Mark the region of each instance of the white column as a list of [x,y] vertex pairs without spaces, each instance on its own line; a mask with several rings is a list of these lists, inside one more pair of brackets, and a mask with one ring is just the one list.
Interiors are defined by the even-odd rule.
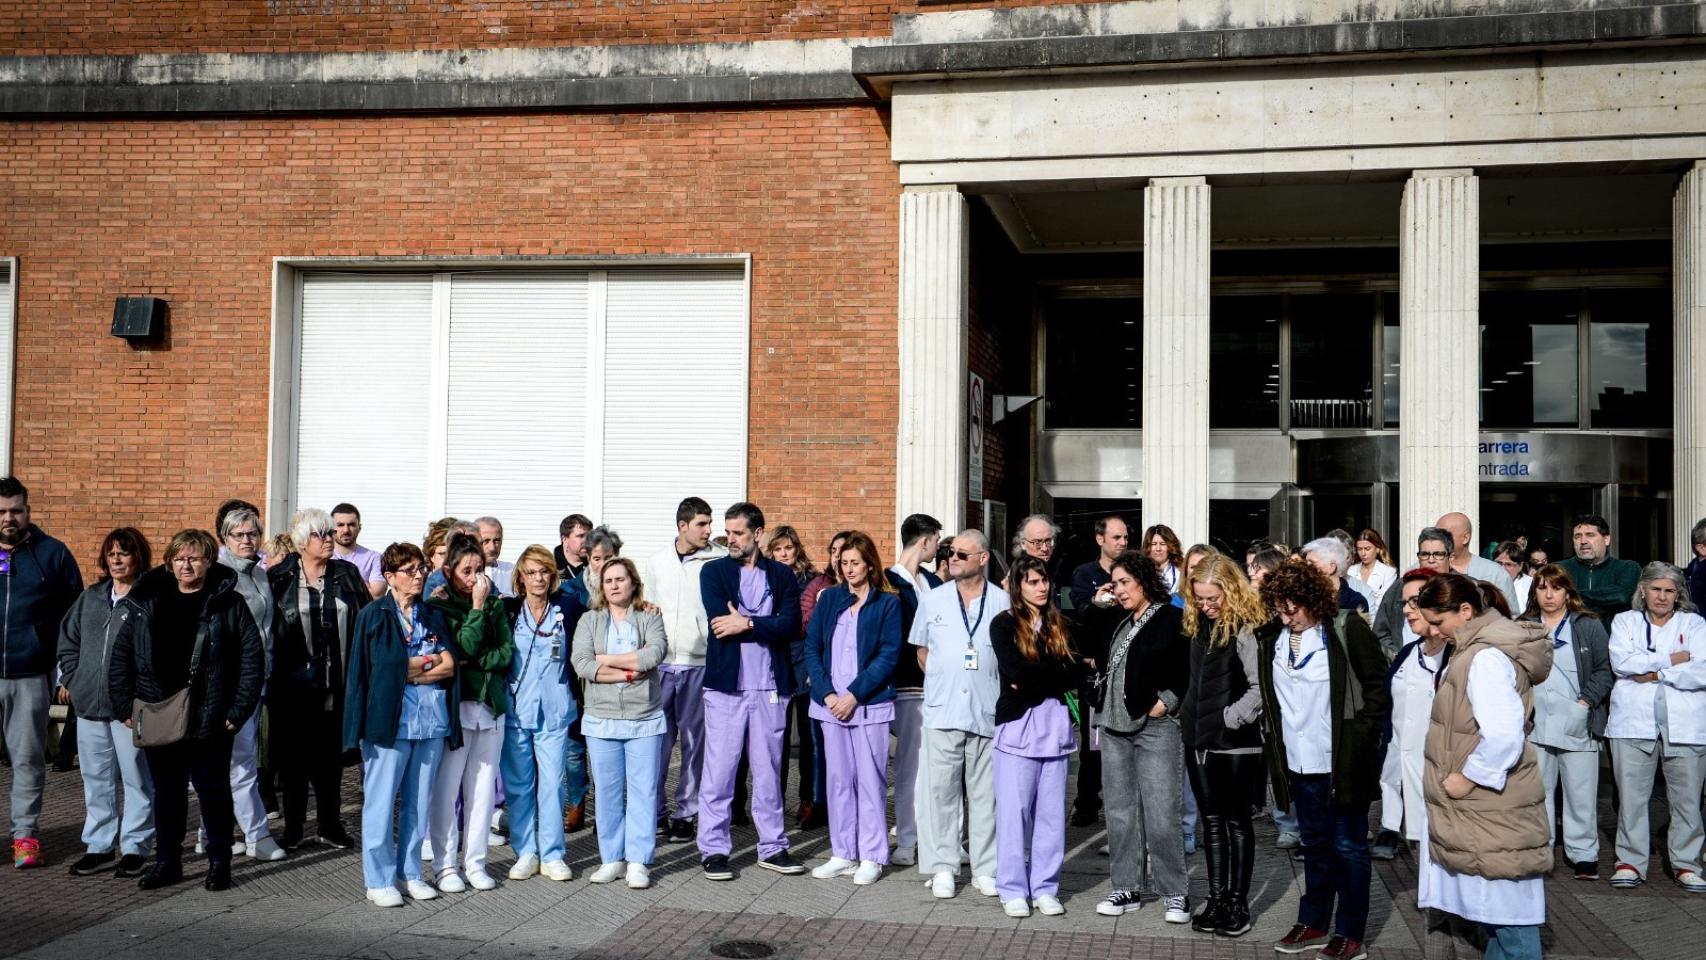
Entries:
[[941,521],[949,532],[959,532],[965,525],[968,338],[967,292],[968,278],[967,200],[954,186],[906,187],[901,196],[898,333],[900,370],[900,400],[897,453],[896,523],[911,513],[926,513]]
[[1203,177],[1151,179],[1144,191],[1142,439],[1143,525],[1165,523],[1187,544],[1206,541],[1208,533],[1209,437],[1209,303],[1210,189]]
[[1691,556],[1690,536],[1693,524],[1706,514],[1706,383],[1701,382],[1706,373],[1706,161],[1698,161],[1682,178],[1673,202],[1674,363],[1674,448],[1673,537],[1670,552],[1674,558],[1686,559]]
[[1399,528],[1386,534],[1397,555],[1412,556],[1416,534],[1445,513],[1459,511],[1476,520],[1479,506],[1479,327],[1479,179],[1468,169],[1416,170],[1403,189],[1400,235],[1400,453]]

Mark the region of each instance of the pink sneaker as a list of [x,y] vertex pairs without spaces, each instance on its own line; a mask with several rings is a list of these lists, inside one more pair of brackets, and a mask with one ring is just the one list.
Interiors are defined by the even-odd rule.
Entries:
[[37,838],[28,837],[14,840],[13,845],[14,866],[18,869],[25,869],[41,867],[44,863],[40,842]]

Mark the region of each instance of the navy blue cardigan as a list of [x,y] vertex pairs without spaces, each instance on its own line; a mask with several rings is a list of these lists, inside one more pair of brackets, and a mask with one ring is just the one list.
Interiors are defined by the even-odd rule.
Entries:
[[[788,700],[795,692],[790,662],[790,645],[800,641],[800,586],[794,572],[788,567],[761,555],[756,563],[765,572],[772,597],[772,615],[752,618],[754,629],[722,639],[712,634],[708,636],[703,686],[707,689],[724,693],[734,693],[739,691],[740,643],[764,643],[769,649],[778,697]],[[731,603],[739,607],[741,563],[729,556],[706,563],[701,570],[701,593],[708,623],[718,617],[729,615]]]
[[[350,645],[344,704],[344,749],[355,750],[363,740],[385,748],[395,745],[408,673],[407,639],[403,634],[400,612],[394,597],[388,592],[379,599],[366,605],[358,616]],[[454,660],[455,649],[454,635],[442,613],[420,599],[415,605],[430,635],[436,636]],[[439,684],[446,690],[449,731],[446,748],[457,749],[463,745],[459,718],[460,684],[455,674]]]
[[[859,671],[847,690],[862,705],[892,701],[895,696],[893,677],[902,646],[902,605],[896,593],[877,592],[870,597],[857,615],[857,655]],[[838,618],[855,603],[855,596],[845,584],[823,590],[806,631],[804,658],[810,681],[810,697],[820,705],[835,690],[831,677],[832,642]]]

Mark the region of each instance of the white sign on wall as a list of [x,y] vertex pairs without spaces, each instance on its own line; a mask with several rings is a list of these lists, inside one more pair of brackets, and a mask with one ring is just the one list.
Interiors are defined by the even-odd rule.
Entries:
[[986,421],[984,383],[983,379],[975,373],[969,373],[968,402],[969,419],[967,435],[968,465],[968,500],[977,501],[983,499],[984,427]]

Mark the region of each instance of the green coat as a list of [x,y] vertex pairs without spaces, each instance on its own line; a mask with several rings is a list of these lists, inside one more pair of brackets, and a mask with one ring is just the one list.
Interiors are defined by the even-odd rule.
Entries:
[[[1333,620],[1324,624],[1329,668],[1332,721],[1331,739],[1333,800],[1339,808],[1370,804],[1379,796],[1380,748],[1383,728],[1389,721],[1391,702],[1387,662],[1374,635],[1361,616],[1353,613],[1341,617],[1344,638]],[[1258,631],[1258,674],[1262,696],[1265,751],[1277,806],[1282,809],[1290,807],[1286,752],[1280,720],[1280,709],[1274,689],[1273,666],[1276,644],[1285,631],[1270,627]]]
[[514,653],[514,644],[501,596],[496,590],[491,591],[483,607],[474,610],[470,600],[447,588],[442,595],[429,598],[428,604],[443,613],[453,634],[458,656],[461,702],[481,702],[500,718],[508,710],[507,675]]

